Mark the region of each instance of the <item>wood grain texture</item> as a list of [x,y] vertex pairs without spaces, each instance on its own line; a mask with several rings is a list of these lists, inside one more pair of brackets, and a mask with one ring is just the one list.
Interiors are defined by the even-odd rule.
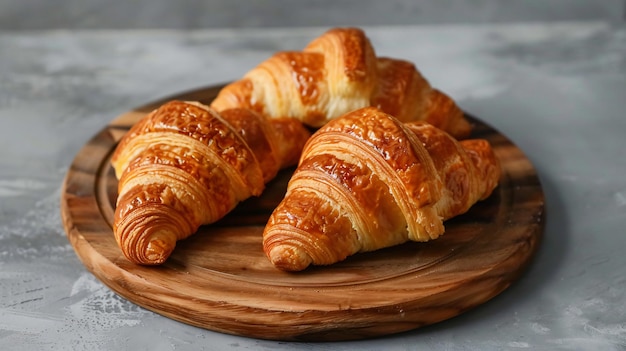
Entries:
[[163,266],[151,267],[135,265],[126,260],[114,240],[112,222],[118,185],[109,161],[115,145],[134,122],[168,99],[196,100],[209,104],[221,87],[208,87],[157,101],[119,116],[89,141],[77,155],[66,176],[61,201],[61,211],[67,235],[78,256],[89,271],[118,294],[139,305],[173,319],[215,331],[263,339],[320,341],[370,338],[414,329],[453,317],[487,301],[504,290],[519,277],[537,249],[544,226],[544,198],[540,183],[532,164],[514,144],[500,133],[477,119],[469,117],[473,125],[473,136],[490,140],[503,168],[501,183],[490,198],[477,204],[465,214],[446,222],[446,233],[439,239],[425,243],[410,243],[369,253],[357,254],[340,263],[325,267],[311,267],[303,272],[289,273],[275,270],[262,251],[262,233],[265,222],[284,194],[292,170],[283,170],[260,197],[249,199],[216,224],[202,227],[198,233],[179,243],[169,260]]

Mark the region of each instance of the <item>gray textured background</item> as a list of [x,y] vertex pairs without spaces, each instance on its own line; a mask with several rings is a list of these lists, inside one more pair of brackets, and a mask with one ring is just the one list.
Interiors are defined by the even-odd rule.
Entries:
[[0,0],[0,30],[62,29],[66,28],[89,29],[127,28],[131,29],[146,28],[213,28],[348,25],[384,25],[518,22],[607,20],[613,22],[623,21],[625,14],[624,0],[441,0],[437,1],[415,0],[264,0],[182,0],[178,1],[152,0],[120,1],[86,0]]
[[[406,350],[486,351],[519,350],[626,350],[626,234],[626,165],[623,154],[626,129],[626,25],[623,0],[456,0],[410,1],[406,0],[208,1],[0,0],[0,251],[0,350],[23,351],[56,350],[214,350],[309,351],[318,349],[343,351]],[[184,325],[141,308],[106,287],[80,263],[62,228],[59,208],[60,188],[71,161],[87,140],[117,115],[166,95],[236,79],[275,51],[298,49],[334,24],[364,26],[378,53],[415,62],[432,83],[456,99],[462,108],[500,130],[520,146],[535,165],[545,191],[547,218],[544,239],[531,266],[515,285],[490,302],[451,320],[400,335],[372,340],[323,344],[274,342],[230,336]]]

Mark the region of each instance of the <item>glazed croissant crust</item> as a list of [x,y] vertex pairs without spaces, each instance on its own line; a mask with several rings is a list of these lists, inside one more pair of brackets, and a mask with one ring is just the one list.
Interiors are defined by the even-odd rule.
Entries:
[[458,139],[468,137],[471,128],[462,111],[450,97],[430,85],[411,62],[397,59],[377,57],[371,43],[362,30],[357,28],[334,28],[315,39],[301,51],[279,52],[249,71],[243,78],[224,87],[210,106],[218,110],[236,107],[250,108],[272,118],[281,117],[293,117],[312,127],[319,127],[331,120],[356,109],[369,106],[374,106],[404,122],[424,120],[446,131]]
[[499,163],[488,142],[481,139],[458,141],[445,132],[423,121],[404,123],[372,106],[349,113],[329,123],[314,133],[305,146],[298,167],[288,185],[286,196],[273,212],[263,233],[263,249],[270,260],[279,269],[290,271],[301,271],[311,264],[326,265],[338,262],[358,252],[371,251],[409,241],[429,241],[444,233],[443,221],[465,212],[476,202],[489,196],[497,185],[500,175]]
[[121,140],[112,157],[112,164],[119,182],[117,203],[114,219],[114,235],[123,253],[132,262],[142,264],[161,264],[169,257],[178,240],[183,239],[196,232],[199,226],[217,221],[235,207],[237,203],[251,196],[260,195],[266,183],[276,175],[279,169],[296,163],[305,140],[311,135],[298,120],[290,119],[268,119],[251,110],[231,109],[217,112],[199,103],[176,101],[171,101],[158,108],[139,121]]

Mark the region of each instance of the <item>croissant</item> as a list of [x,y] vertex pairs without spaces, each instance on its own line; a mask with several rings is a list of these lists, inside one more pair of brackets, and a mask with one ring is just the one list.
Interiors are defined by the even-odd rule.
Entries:
[[177,242],[196,232],[200,225],[212,223],[220,219],[244,199],[261,194],[265,184],[276,175],[279,169],[296,164],[305,140],[311,135],[298,120],[290,119],[268,119],[251,110],[239,109],[224,110],[219,113],[199,103],[176,101],[171,101],[158,108],[134,125],[119,143],[112,156],[112,164],[119,182],[117,203],[114,218],[114,232],[116,240],[125,256],[134,263],[150,265],[161,264],[169,257]]
[[489,196],[497,185],[500,175],[499,162],[487,141],[483,139],[458,141],[445,132],[423,121],[404,123],[374,107],[367,107],[349,113],[330,122],[315,132],[305,145],[300,161],[289,183],[285,197],[272,213],[263,233],[263,248],[270,261],[279,269],[289,271],[300,271],[311,265],[326,265],[341,261],[358,252],[371,251],[411,241],[429,241],[444,233],[443,221],[465,212],[476,202]]
[[377,57],[371,43],[362,30],[357,28],[333,28],[312,41],[300,52],[278,52],[245,74],[243,78],[224,87],[210,106],[218,110],[236,107],[250,108],[272,118],[281,117],[293,117],[312,127],[319,127],[331,120],[356,109],[369,106],[374,106],[404,122],[424,120],[444,130],[458,139],[468,137],[471,128],[462,111],[450,97],[430,85],[412,63],[398,59]]

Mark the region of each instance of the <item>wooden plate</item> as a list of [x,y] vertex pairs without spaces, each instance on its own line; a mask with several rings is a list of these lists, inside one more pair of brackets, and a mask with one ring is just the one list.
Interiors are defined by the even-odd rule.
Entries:
[[[491,142],[503,167],[502,182],[490,198],[477,204],[467,213],[447,222],[445,235],[429,243],[409,243],[371,253],[357,254],[340,263],[326,267],[314,267],[298,273],[287,273],[274,269],[262,252],[261,235],[265,222],[273,208],[282,198],[291,170],[284,171],[269,185],[263,196],[246,201],[219,223],[201,228],[198,233],[181,242],[165,265],[157,267],[147,267],[131,264],[124,258],[113,237],[112,226],[117,183],[109,162],[110,156],[118,141],[131,125],[168,98],[126,113],[116,119],[89,141],[77,155],[66,176],[61,203],[61,212],[68,237],[78,256],[89,271],[118,294],[139,305],[163,315],[192,325],[231,334],[274,340],[343,340],[367,338],[405,331],[451,318],[494,297],[516,280],[535,252],[543,230],[544,194],[533,166],[520,150],[503,135],[477,119],[469,117],[474,126],[473,137],[486,138]],[[192,100],[210,103],[221,87],[209,87],[171,97],[171,99]]]

